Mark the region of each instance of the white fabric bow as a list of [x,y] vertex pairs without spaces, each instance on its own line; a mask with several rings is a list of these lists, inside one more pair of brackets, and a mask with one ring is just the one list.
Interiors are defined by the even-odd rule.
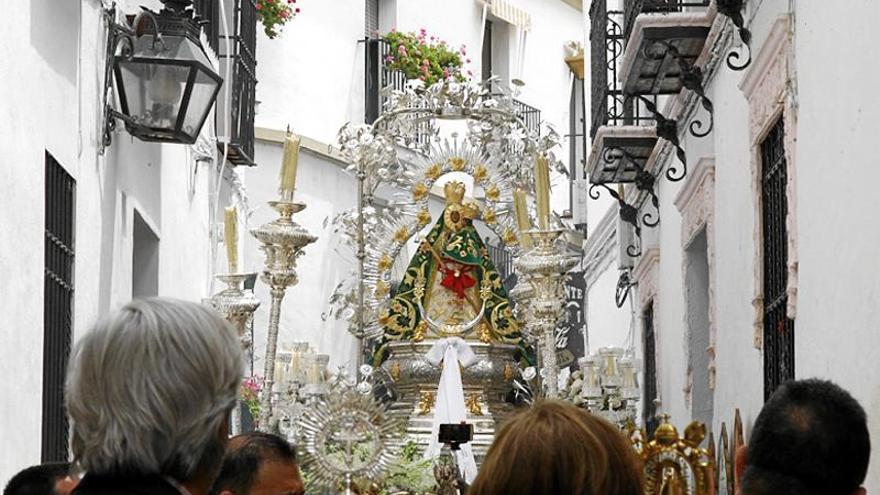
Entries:
[[[472,349],[462,338],[456,337],[437,340],[425,357],[429,362],[436,366],[443,364],[435,405],[435,409],[432,426],[431,441],[425,453],[425,458],[434,458],[440,454],[441,446],[438,437],[440,424],[451,423],[459,424],[466,421],[467,415],[459,361],[464,368],[474,363],[476,357]],[[471,445],[466,443],[455,453],[459,467],[467,483],[471,485],[477,474],[477,468]]]

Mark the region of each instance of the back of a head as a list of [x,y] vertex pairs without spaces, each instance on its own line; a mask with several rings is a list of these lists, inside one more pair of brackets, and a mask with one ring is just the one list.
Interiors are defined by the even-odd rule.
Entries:
[[232,438],[227,449],[220,472],[215,481],[211,490],[211,495],[217,495],[225,491],[231,492],[239,495],[244,495],[250,492],[261,466],[266,462],[284,462],[295,464],[297,460],[295,449],[285,440],[275,435],[259,432],[248,432]]
[[509,419],[499,431],[470,490],[470,495],[498,495],[515,493],[525,495],[639,495],[643,493],[642,473],[640,464],[630,443],[618,429],[603,419],[567,403],[549,401],[539,403]]
[[113,476],[166,475],[180,481],[188,480],[202,470],[218,468],[223,452],[223,443],[218,434],[234,404],[241,377],[241,350],[233,329],[213,310],[199,304],[167,299],[156,298],[133,301],[100,321],[79,342],[73,354],[67,382],[67,406],[72,422],[72,448],[75,459],[88,474]]
[[760,495],[766,493],[781,493],[777,491],[764,491],[762,487],[775,483],[797,483],[801,488],[794,493],[849,494],[860,487],[866,476],[870,451],[870,442],[864,410],[848,392],[828,381],[812,379],[784,383],[769,399],[756,420],[749,443],[743,489],[744,495]]
[[34,466],[25,469],[15,475],[7,484],[2,495],[56,495],[55,487],[58,480],[63,478],[68,475],[70,467],[69,463],[58,462],[56,463],[47,463]]

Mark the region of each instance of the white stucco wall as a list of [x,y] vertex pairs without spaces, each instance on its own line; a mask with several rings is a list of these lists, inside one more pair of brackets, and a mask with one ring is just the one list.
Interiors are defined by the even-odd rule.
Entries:
[[[871,227],[871,214],[880,204],[871,189],[880,177],[876,164],[874,115],[880,112],[878,100],[866,97],[880,70],[861,61],[861,54],[870,52],[870,39],[864,36],[880,13],[880,5],[862,0],[847,6],[849,14],[843,17],[834,6],[818,2],[767,1],[748,4],[747,16],[753,36],[753,57],[758,54],[774,22],[794,5],[792,48],[796,79],[797,128],[793,162],[787,166],[796,175],[794,211],[797,226],[798,294],[795,328],[795,365],[797,378],[820,377],[830,379],[852,392],[868,412],[872,437],[880,433],[880,421],[873,412],[880,404],[880,373],[875,364],[880,336],[875,329],[880,312],[876,309],[880,284],[874,276],[880,265],[873,253],[880,239],[880,231]],[[718,432],[722,420],[731,426],[735,408],[741,409],[747,435],[763,403],[763,353],[754,345],[756,312],[752,304],[756,288],[756,251],[761,249],[756,231],[751,170],[749,106],[739,86],[748,73],[736,73],[722,66],[705,90],[715,105],[715,131],[703,140],[685,136],[681,139],[691,165],[705,155],[715,159],[714,241],[716,385],[714,393],[714,430]],[[662,222],[655,233],[660,252],[657,326],[659,386],[663,411],[670,413],[677,424],[683,425],[691,418],[684,394],[686,370],[681,216],[672,203],[682,185],[658,180]],[[613,321],[612,313],[593,314],[599,297],[605,273],[590,296],[591,327],[602,326],[592,321]],[[880,463],[874,455],[867,483],[869,491],[880,485]],[[624,331],[624,321],[618,321],[619,331]]]
[[[863,62],[862,55],[872,50],[871,38],[864,35],[875,28],[874,21],[880,17],[880,3],[861,0],[847,5],[848,15],[842,16],[829,5],[814,2],[798,3],[796,14],[796,39],[799,101],[797,155],[799,290],[795,338],[796,373],[798,377],[819,376],[834,380],[852,392],[867,411],[873,440],[880,437],[880,370],[876,363],[880,344],[878,299],[880,295],[880,259],[875,254],[880,243],[880,230],[873,226],[873,214],[880,205],[874,186],[880,179],[876,151],[877,131],[876,116],[880,110],[880,100],[868,96],[880,74],[880,67]],[[868,492],[880,489],[880,458],[875,449],[869,473]],[[835,50],[834,45],[847,47],[845,51]]]
[[73,336],[77,340],[101,314],[128,301],[131,295],[132,221],[135,207],[160,239],[158,276],[159,294],[197,301],[207,295],[210,276],[209,193],[216,177],[208,165],[195,165],[188,147],[144,143],[130,137],[120,125],[105,156],[98,156],[97,145],[101,130],[101,89],[103,84],[105,32],[100,1],[63,2],[36,0],[7,14],[0,38],[0,51],[9,77],[0,78],[0,92],[3,96],[0,132],[4,146],[4,162],[0,169],[0,268],[8,277],[0,292],[5,317],[0,325],[0,372],[9,377],[0,394],[0,436],[10,448],[0,450],[0,485],[24,467],[40,462],[43,342],[44,153],[47,149],[76,180]]

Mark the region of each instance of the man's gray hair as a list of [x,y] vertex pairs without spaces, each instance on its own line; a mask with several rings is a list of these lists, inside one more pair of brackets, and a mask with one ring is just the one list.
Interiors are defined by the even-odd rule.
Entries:
[[223,446],[217,434],[235,403],[242,370],[241,349],[232,327],[212,309],[195,303],[160,298],[133,301],[100,321],[77,344],[72,357],[66,385],[67,409],[72,421],[72,448],[75,459],[87,473],[118,475],[163,474],[184,482],[203,469],[215,469],[222,460]]

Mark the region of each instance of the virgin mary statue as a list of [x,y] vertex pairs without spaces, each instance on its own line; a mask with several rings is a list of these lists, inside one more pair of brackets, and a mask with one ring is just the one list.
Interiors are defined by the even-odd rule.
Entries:
[[[464,201],[465,185],[454,181],[446,184],[444,189],[446,204],[442,215],[422,242],[409,264],[402,280],[390,302],[388,309],[379,316],[385,332],[385,341],[402,340],[422,341],[425,337],[446,337],[448,329],[458,329],[455,335],[490,343],[523,344],[519,326],[512,313],[507,293],[502,284],[502,279],[489,256],[487,248],[472,223],[479,214],[479,208],[473,203]],[[381,350],[376,355],[377,360],[384,359]]]

